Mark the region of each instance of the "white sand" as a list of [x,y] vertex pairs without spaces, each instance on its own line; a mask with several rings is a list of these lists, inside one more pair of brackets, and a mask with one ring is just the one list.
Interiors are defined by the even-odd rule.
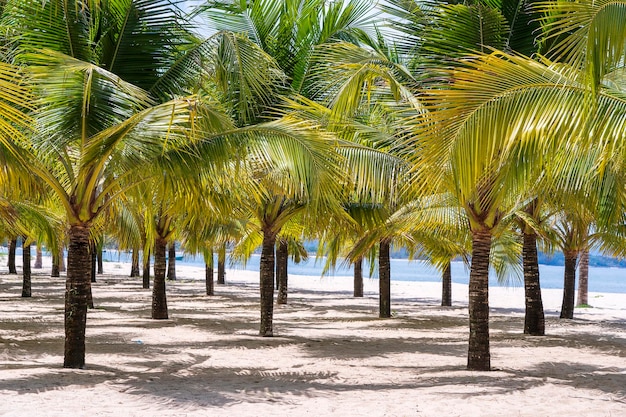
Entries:
[[32,299],[21,299],[21,276],[9,275],[0,266],[0,416],[453,416],[626,416],[626,294],[589,294],[593,308],[575,310],[576,320],[558,320],[562,291],[543,290],[547,321],[547,337],[523,336],[523,289],[491,288],[491,334],[492,372],[480,373],[465,370],[467,346],[467,286],[453,285],[453,308],[441,308],[439,283],[392,282],[392,319],[378,320],[377,280],[365,280],[365,298],[353,299],[351,278],[290,276],[289,305],[276,307],[274,321],[276,338],[258,338],[258,273],[227,270],[227,286],[216,286],[217,297],[204,296],[204,269],[182,266],[177,267],[178,282],[168,283],[169,320],[150,320],[151,291],[141,289],[141,278],[128,279],[129,265],[105,262],[105,271],[93,288],[96,309],[88,313],[87,370],[62,369],[64,278],[49,279],[49,268],[34,273]]

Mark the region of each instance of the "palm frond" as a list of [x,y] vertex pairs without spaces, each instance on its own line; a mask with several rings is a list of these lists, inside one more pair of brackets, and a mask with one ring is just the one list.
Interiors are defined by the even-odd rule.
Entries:
[[589,83],[593,90],[597,91],[601,81],[605,75],[624,65],[626,53],[626,2],[605,0],[597,1],[585,0],[574,2],[565,1],[545,2],[540,2],[535,5],[536,11],[544,15],[541,22],[544,31],[543,42],[553,43],[548,55],[554,60],[566,62],[575,67],[585,71],[589,79]]
[[92,17],[91,11],[87,5],[80,1],[48,0],[43,2],[39,0],[9,0],[6,4],[0,26],[7,29],[15,39],[16,44],[23,52],[35,52],[44,49],[49,49],[57,51],[81,60],[91,62],[94,58],[91,48],[91,40],[90,25]]

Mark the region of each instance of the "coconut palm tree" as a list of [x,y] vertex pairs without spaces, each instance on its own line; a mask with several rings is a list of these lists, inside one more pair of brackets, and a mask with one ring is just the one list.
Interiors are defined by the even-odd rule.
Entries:
[[[354,43],[367,38],[366,31],[370,18],[367,14],[372,5],[368,2],[348,2],[342,1],[329,3],[321,0],[262,0],[246,3],[212,2],[200,8],[199,12],[206,16],[214,29],[246,34],[266,53],[271,56],[285,75],[285,82],[288,86],[283,93],[303,95],[310,98],[314,93],[309,73],[312,66],[314,50],[320,45],[342,39]],[[311,212],[311,192],[320,193],[311,186],[327,187],[327,207],[323,208],[323,213],[340,212],[336,202],[331,199],[336,197],[337,183],[330,180],[329,173],[322,173],[323,166],[336,173],[337,156],[333,149],[327,148],[326,164],[320,160],[319,143],[328,142],[330,136],[322,135],[326,138],[317,144],[318,149],[308,159],[306,171],[291,163],[280,163],[269,176],[261,177],[257,175],[252,176],[263,193],[263,197],[253,204],[247,204],[257,221],[263,237],[260,272],[261,288],[261,336],[273,335],[272,324],[273,287],[275,268],[274,248],[276,238],[282,227],[294,216]],[[294,176],[288,171],[298,169],[298,181],[303,181],[300,185],[284,183],[284,179]],[[239,111],[240,124],[249,124],[255,120]],[[302,174],[314,174],[315,169],[319,175],[319,180],[308,178]],[[296,195],[291,193],[297,188],[302,190]],[[273,104],[278,102],[281,97],[277,96]]]
[[[329,218],[324,226],[321,240],[322,248],[327,250],[328,259],[327,268],[334,266],[339,256],[345,256],[353,264],[369,254],[378,256],[380,304],[379,317],[384,318],[391,317],[390,282],[390,249],[392,240],[400,238],[387,231],[390,227],[388,220],[403,202],[399,189],[406,167],[402,160],[390,154],[388,150],[395,140],[391,127],[394,119],[389,111],[385,111],[386,105],[371,104],[363,98],[368,94],[358,95],[349,101],[334,100],[337,91],[343,90],[342,86],[355,90],[360,85],[383,79],[375,64],[371,68],[367,68],[354,78],[350,70],[341,77],[329,77],[331,87],[324,86],[319,82],[318,99],[333,103],[333,108],[302,99],[301,104],[291,103],[291,109],[308,118],[326,122],[326,128],[337,132],[343,140],[339,149],[343,159],[341,169],[345,172],[343,176],[341,202],[344,212],[350,217],[340,216]],[[385,87],[371,89],[385,91],[375,93],[393,102],[394,98]],[[359,58],[353,68],[361,67],[363,54],[355,50],[354,56]],[[349,244],[355,244],[348,254],[342,250]],[[372,58],[372,53],[365,52],[366,61]],[[353,46],[346,44],[340,45],[352,51]],[[334,47],[327,52],[337,52]],[[329,64],[323,68],[333,69]],[[353,116],[358,111],[359,119]],[[374,144],[375,148],[367,146]],[[315,77],[321,76],[316,72]]]
[[[561,187],[578,188],[584,179],[591,179],[589,172],[594,164],[581,164],[580,159],[573,158],[570,143],[579,138],[576,148],[583,146],[590,139],[576,127],[585,123],[606,133],[605,142],[614,144],[616,130],[620,125],[620,101],[607,90],[599,92],[594,114],[591,119],[582,105],[592,90],[579,82],[570,70],[554,66],[551,61],[535,63],[525,58],[495,53],[488,56],[479,57],[465,69],[454,70],[454,82],[445,89],[431,92],[432,97],[442,98],[420,125],[420,147],[427,148],[428,138],[437,136],[438,145],[433,142],[433,153],[425,151],[417,163],[425,170],[432,155],[436,167],[446,166],[443,149],[448,149],[451,153],[446,156],[454,179],[453,185],[467,210],[475,243],[472,264],[478,261],[488,248],[491,232],[509,213],[506,207],[514,208],[516,196],[531,195],[521,187],[521,180],[533,183],[538,174],[538,168],[552,168],[548,176]],[[470,311],[477,300],[482,306],[482,312],[470,319],[472,328],[474,319],[486,323],[486,293],[482,282],[477,286],[471,284]],[[470,343],[470,356],[468,364],[472,369],[488,369],[488,342],[485,338],[479,342],[481,353],[473,357],[472,348],[478,348]],[[474,166],[459,170],[463,162],[459,151],[464,152],[463,159],[468,161],[468,154],[474,161]],[[552,161],[549,165],[542,161],[542,155],[551,155]],[[488,327],[482,323],[480,333],[488,334]],[[561,176],[555,173],[571,172],[577,175]],[[470,279],[476,280],[480,274],[470,273]],[[481,269],[483,274],[487,274],[486,263]],[[596,143],[596,156],[607,150],[598,151]],[[496,119],[507,124],[495,123]],[[541,107],[541,113],[533,113]],[[476,252],[477,248],[482,248],[483,252]]]
[[[516,97],[515,80],[501,81],[511,73],[528,81],[543,82],[552,77],[559,78],[559,73],[546,73],[543,66],[536,68],[527,60],[500,55],[478,58],[466,69],[457,69],[450,74],[455,80],[438,90],[429,91],[432,110],[418,121],[416,134],[408,144],[425,150],[415,157],[415,170],[419,177],[429,178],[423,187],[446,190],[452,193],[466,213],[472,238],[472,264],[470,272],[470,340],[468,356],[469,369],[486,370],[490,368],[488,321],[488,282],[489,262],[493,237],[502,233],[509,217],[524,206],[529,184],[535,184],[542,168],[542,156],[551,149],[537,128],[544,121],[536,115],[524,113],[523,125],[497,124],[491,119],[494,107],[503,113],[498,120],[510,120],[506,112],[516,112],[525,99]],[[479,71],[497,68],[499,83],[490,85],[482,82]],[[542,102],[550,110],[559,108],[559,104]],[[486,76],[493,82],[495,74]],[[516,130],[518,126],[525,126],[523,131]],[[485,87],[480,90],[473,89],[478,85]],[[496,96],[497,101],[487,105]],[[555,131],[561,126],[554,124]]]
[[[432,149],[415,158],[424,171],[432,155],[437,162],[431,168],[450,167],[454,180],[453,185],[467,212],[474,238],[470,292],[470,347],[468,366],[473,369],[489,369],[487,316],[485,284],[488,264],[478,264],[491,245],[487,243],[502,220],[516,207],[515,198],[525,194],[520,181],[536,181],[541,154],[535,152],[542,148],[554,157],[551,167],[573,164],[573,158],[567,158],[558,140],[566,137],[579,138],[586,135],[572,129],[573,124],[590,121],[589,114],[579,104],[588,102],[595,88],[575,73],[584,67],[598,86],[599,74],[623,65],[623,52],[613,53],[608,51],[623,51],[623,21],[617,22],[603,13],[608,4],[586,3],[573,5],[560,3],[543,3],[530,11],[546,16],[542,23],[548,32],[542,43],[552,45],[551,58],[570,64],[557,70],[552,61],[537,64],[527,59],[496,53],[490,57],[464,59],[460,64],[468,67],[455,70],[440,91],[428,90],[432,97],[447,97],[431,109],[431,113],[422,119],[420,150],[430,137],[440,142]],[[618,116],[608,111],[608,97],[603,95],[593,110],[599,110],[590,122],[602,126],[619,122]],[[454,50],[471,36],[437,37],[444,47],[454,45]],[[611,54],[600,71],[589,70],[602,54]],[[462,168],[461,154],[455,151],[465,146],[464,159],[474,159],[475,166]],[[581,177],[566,176],[558,181],[574,186],[581,181]],[[532,113],[534,108],[540,108],[544,122]],[[570,19],[573,9],[582,11],[575,19]],[[477,344],[472,339],[482,333],[482,341]],[[515,149],[516,154],[512,163],[508,152]],[[499,124],[504,120],[514,124],[507,127]],[[542,137],[546,142],[538,146],[537,137]],[[445,10],[452,16],[452,6],[445,6]],[[446,119],[431,118],[435,112]],[[456,113],[452,107],[468,109]],[[482,276],[483,282],[476,286],[478,276]],[[475,274],[474,264],[483,271]],[[516,70],[504,69],[514,63]],[[470,48],[480,51],[483,44]],[[464,19],[449,19],[453,24]],[[432,50],[436,51],[441,45],[435,44]],[[503,191],[512,192],[507,199]],[[617,10],[622,5],[609,5]],[[513,165],[502,170],[507,162]],[[589,55],[587,45],[593,47]],[[578,171],[586,176],[581,166]]]

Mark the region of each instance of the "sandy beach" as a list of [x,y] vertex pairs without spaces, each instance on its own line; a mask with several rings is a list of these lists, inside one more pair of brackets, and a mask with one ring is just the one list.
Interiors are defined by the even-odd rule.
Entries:
[[0,269],[0,416],[466,416],[626,416],[626,294],[590,293],[591,308],[576,309],[574,320],[559,320],[561,290],[543,290],[548,332],[546,337],[523,336],[523,289],[495,287],[490,288],[492,373],[470,372],[465,369],[467,349],[467,286],[453,285],[453,308],[440,308],[440,283],[392,282],[392,319],[378,320],[377,280],[365,279],[365,298],[353,299],[350,278],[290,276],[289,304],[275,307],[274,321],[276,338],[258,338],[258,272],[227,270],[227,286],[216,285],[216,297],[205,296],[203,268],[178,266],[177,281],[167,283],[170,320],[150,320],[151,290],[141,290],[141,278],[128,278],[129,265],[110,262],[93,287],[95,309],[88,313],[86,370],[62,369],[64,278],[49,278],[49,267],[33,272],[33,298],[21,299],[21,275],[8,275],[4,264]]

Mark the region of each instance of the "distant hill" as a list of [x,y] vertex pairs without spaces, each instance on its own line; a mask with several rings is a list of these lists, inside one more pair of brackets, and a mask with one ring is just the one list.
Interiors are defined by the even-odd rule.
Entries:
[[[613,267],[626,268],[626,260],[622,260],[615,258],[599,255],[590,255],[589,265],[595,267]],[[564,265],[564,257],[562,253],[557,253],[550,255],[542,253],[539,253],[538,258],[539,263],[547,265],[562,266]]]
[[[626,268],[626,259],[624,260],[601,255],[599,254],[590,254],[590,266],[597,267],[611,267]],[[558,266],[564,266],[564,255],[560,252],[551,255],[539,252],[538,256],[539,264]],[[397,248],[391,252],[391,257],[395,259],[405,259],[409,257],[408,251],[404,248]],[[308,241],[304,243],[304,245],[307,251],[312,255],[316,254],[318,242],[316,241]]]

